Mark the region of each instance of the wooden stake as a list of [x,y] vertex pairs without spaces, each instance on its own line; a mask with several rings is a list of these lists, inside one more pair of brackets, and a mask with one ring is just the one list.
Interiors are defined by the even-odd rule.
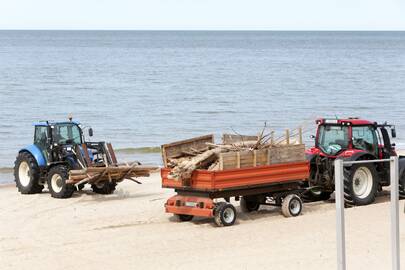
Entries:
[[257,152],[255,149],[253,152],[253,167],[256,167],[257,163]]
[[303,138],[302,129],[300,126],[299,131],[299,144],[303,144]]
[[286,136],[285,134],[286,138],[286,144],[289,145],[290,143],[290,130],[288,129],[286,129]]

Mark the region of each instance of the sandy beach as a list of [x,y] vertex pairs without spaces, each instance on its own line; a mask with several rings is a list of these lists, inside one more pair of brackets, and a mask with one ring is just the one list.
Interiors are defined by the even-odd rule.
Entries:
[[[88,189],[76,193],[73,198],[64,200],[52,199],[47,192],[35,195],[20,195],[14,186],[1,186],[0,191],[0,269],[182,269],[336,269],[335,210],[333,201],[306,204],[302,215],[296,218],[284,218],[277,208],[263,207],[258,213],[248,214],[241,213],[237,202],[238,222],[232,227],[217,228],[210,219],[197,219],[191,222],[183,223],[176,222],[172,216],[164,212],[163,203],[172,195],[174,191],[160,188],[160,174],[154,174],[149,178],[140,179],[144,185],[138,185],[132,182],[125,182],[119,185],[115,194],[106,196],[95,195]],[[386,192],[372,205],[346,209],[347,253],[348,269],[390,269],[390,232],[389,199]],[[401,229],[405,226],[404,201],[400,201],[400,212]],[[405,258],[405,229],[401,230],[402,258]]]

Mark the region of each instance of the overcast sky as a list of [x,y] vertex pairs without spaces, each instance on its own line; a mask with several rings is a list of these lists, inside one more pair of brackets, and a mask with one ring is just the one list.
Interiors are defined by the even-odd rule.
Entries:
[[217,30],[228,29],[235,30],[239,29],[292,30],[405,30],[405,0],[142,0],[0,0],[0,29],[210,29]]

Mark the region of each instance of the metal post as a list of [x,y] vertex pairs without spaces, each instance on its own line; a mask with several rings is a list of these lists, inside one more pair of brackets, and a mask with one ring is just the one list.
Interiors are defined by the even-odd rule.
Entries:
[[345,241],[345,231],[344,208],[344,196],[343,191],[344,193],[343,183],[344,179],[343,172],[343,160],[336,159],[334,163],[335,169],[335,189],[336,211],[336,226],[337,248],[337,270],[346,270],[346,262]]
[[399,243],[399,178],[398,173],[399,175],[398,157],[390,157],[390,172],[391,194],[391,237],[392,259],[392,270],[400,270]]

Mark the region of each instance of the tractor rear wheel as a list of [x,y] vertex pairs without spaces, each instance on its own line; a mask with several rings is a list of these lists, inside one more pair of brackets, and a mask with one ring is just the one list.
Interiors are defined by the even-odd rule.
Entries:
[[114,193],[114,192],[116,188],[117,183],[113,182],[104,182],[102,183],[93,184],[91,185],[93,192],[94,192],[98,194],[102,194],[106,195]]
[[65,182],[69,179],[68,173],[68,169],[66,166],[62,165],[57,165],[59,166],[52,167],[49,171],[47,179],[48,188],[50,192],[52,197],[57,198],[70,198],[73,194],[75,190],[75,189],[74,185],[68,184]]
[[400,199],[405,199],[405,179],[403,178],[402,177],[399,181],[399,195]]
[[19,153],[15,162],[14,171],[16,186],[19,192],[23,194],[30,194],[41,193],[44,187],[44,186],[39,184],[39,180],[40,176],[39,168],[35,159],[30,153],[26,152]]
[[344,194],[345,202],[350,205],[367,205],[373,203],[375,199],[378,189],[378,180],[376,168],[373,164],[356,164],[349,168],[344,170]]

